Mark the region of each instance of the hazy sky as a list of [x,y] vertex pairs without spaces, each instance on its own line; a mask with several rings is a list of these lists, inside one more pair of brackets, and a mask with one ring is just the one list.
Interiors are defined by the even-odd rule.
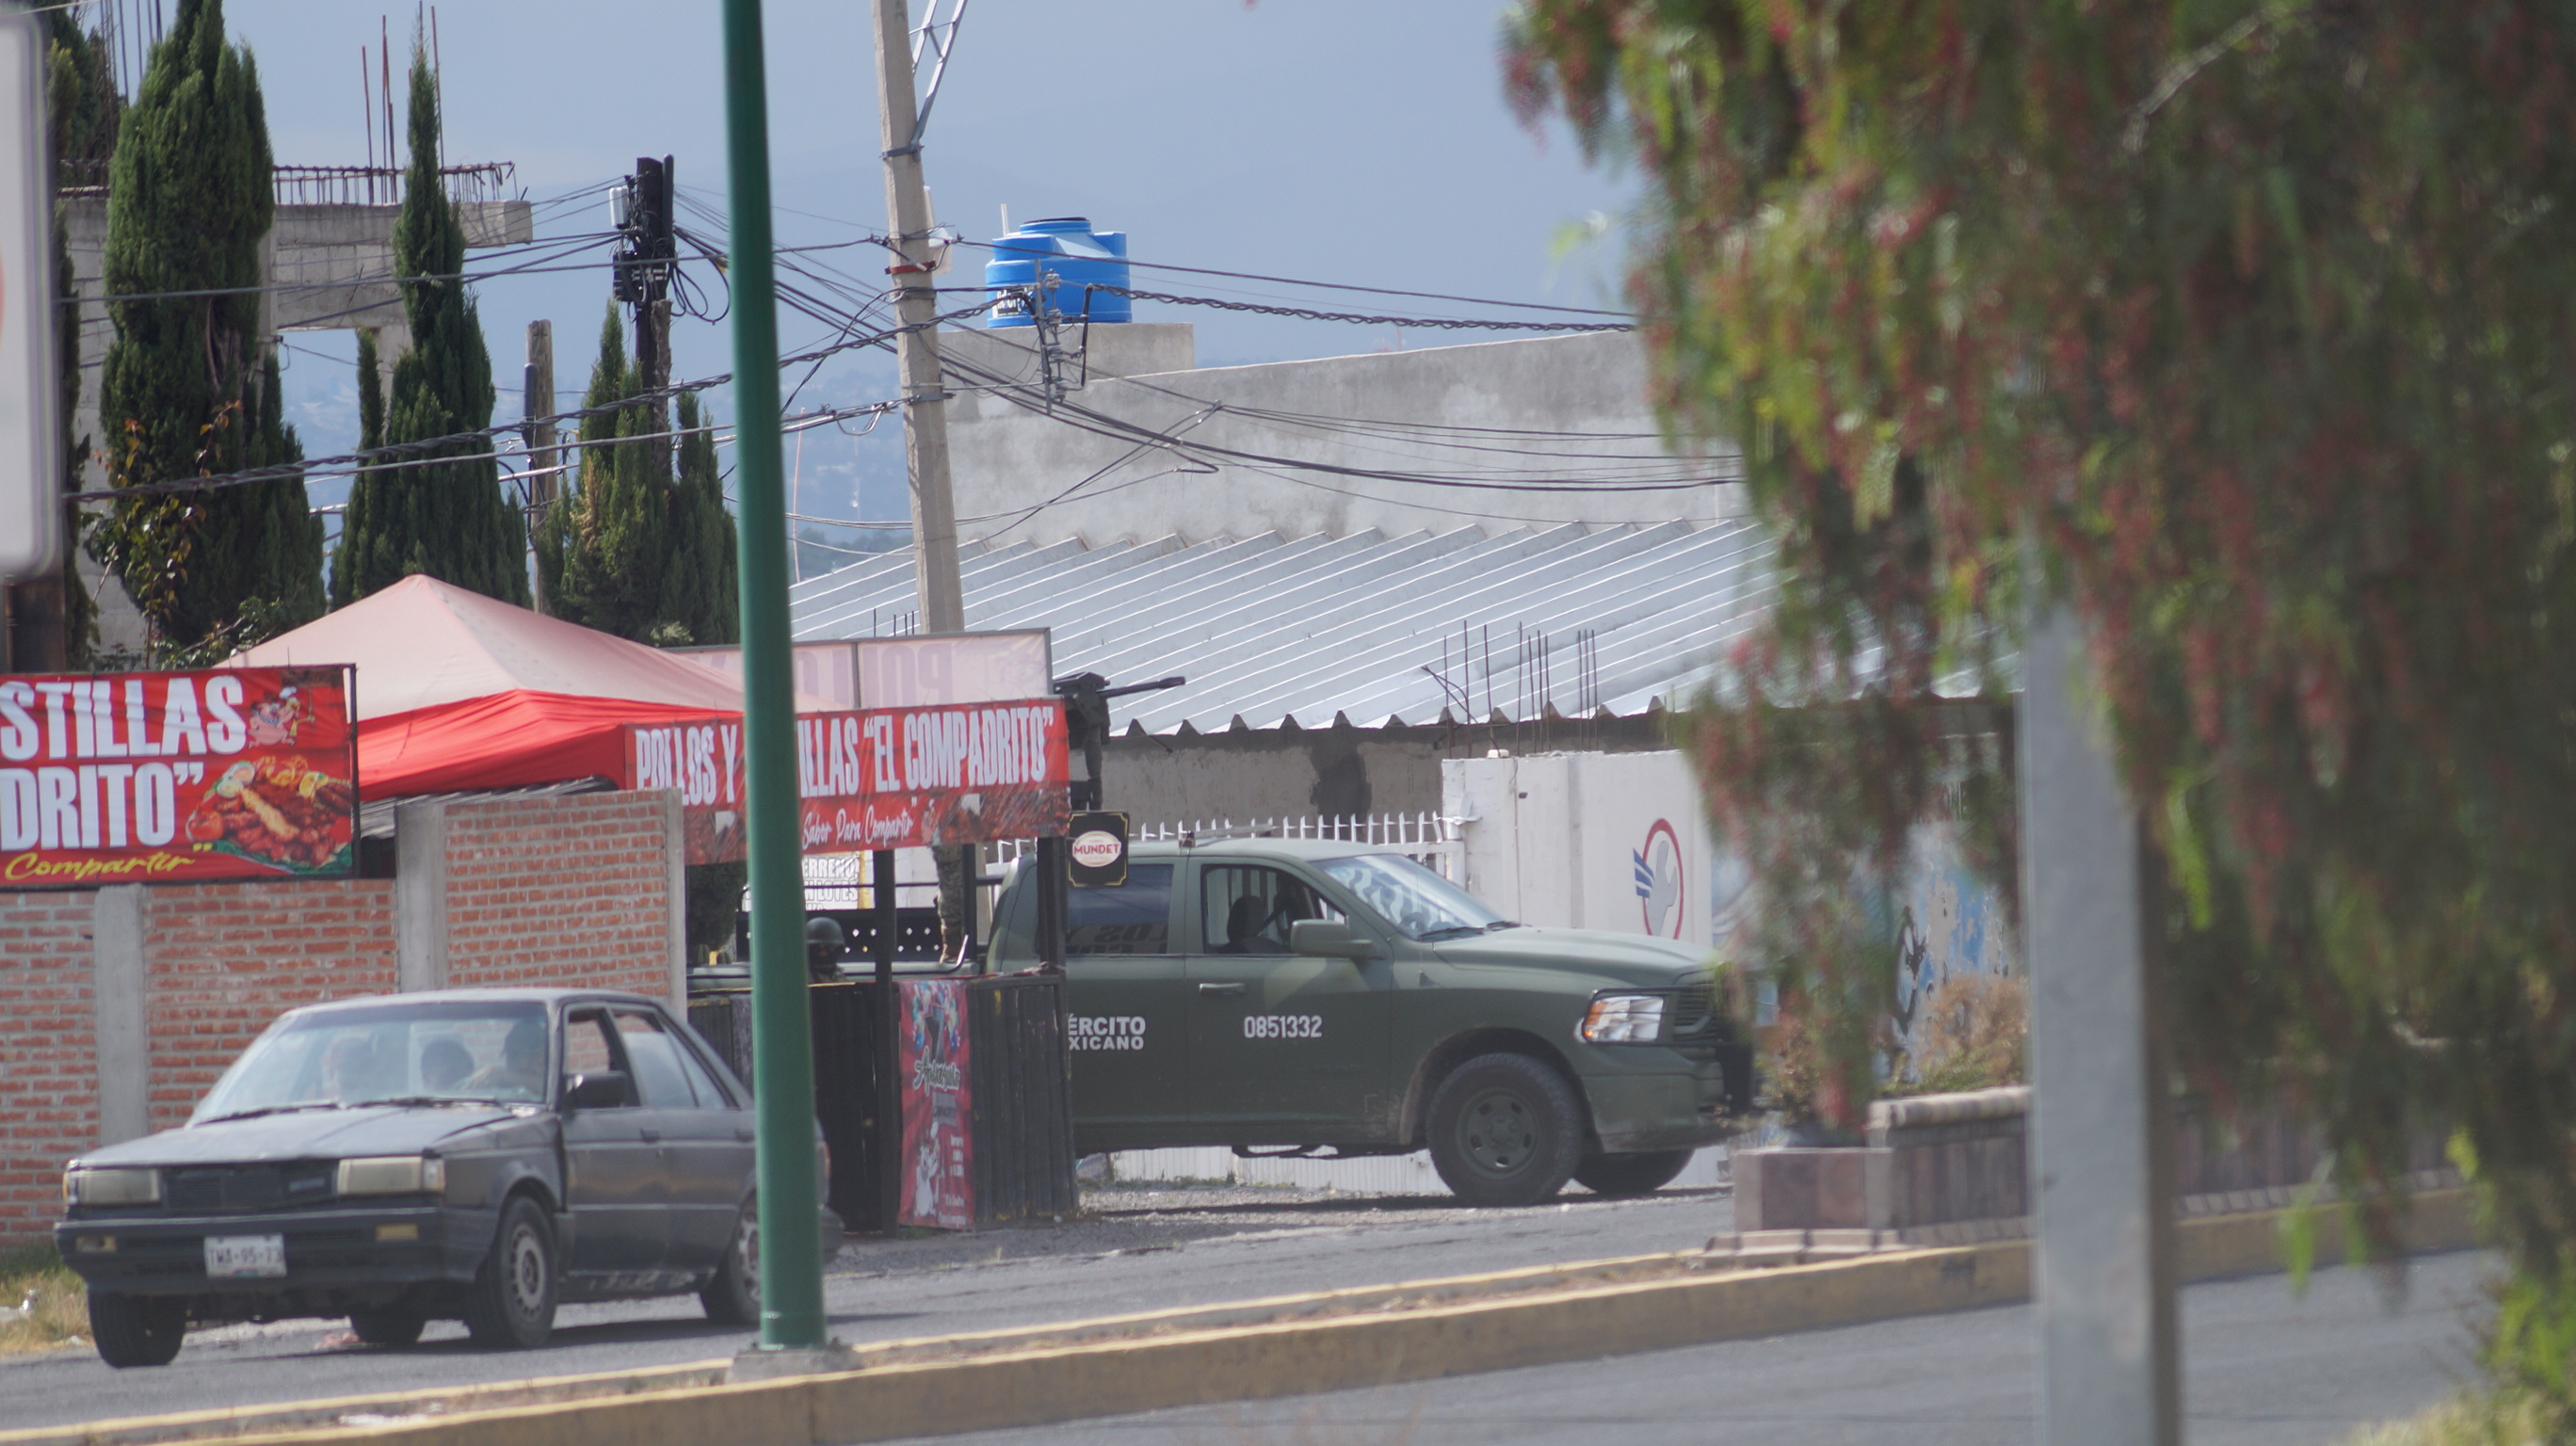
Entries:
[[[923,156],[939,218],[975,241],[998,236],[1003,205],[1017,221],[1072,213],[1129,233],[1135,259],[1516,300],[1616,304],[1619,233],[1559,257],[1558,237],[1596,213],[1617,216],[1633,185],[1585,162],[1561,129],[1533,136],[1504,105],[1497,52],[1500,0],[1107,0],[972,0],[934,114]],[[722,215],[725,189],[718,5],[712,0],[582,4],[447,0],[437,10],[450,162],[511,160],[544,238],[606,231],[605,183],[630,171],[635,156],[671,154],[684,195]],[[766,7],[774,194],[780,245],[842,241],[884,225],[868,6],[855,0],[771,0]],[[294,164],[360,163],[366,152],[359,51],[378,40],[375,8],[305,0],[229,0],[227,28],[257,56],[277,160]],[[569,405],[585,382],[608,292],[607,244],[575,257],[597,268],[485,281],[477,290],[505,418],[517,415],[526,322],[554,320],[559,400]],[[1398,345],[1394,331],[1138,304],[1138,319],[1196,321],[1201,365],[1363,352]],[[836,516],[901,517],[900,454],[888,427],[862,442],[809,433],[801,463],[801,511]],[[297,333],[287,375],[289,405],[311,455],[343,451],[355,441],[352,333]],[[1138,286],[1379,313],[1436,305],[1139,273]],[[891,394],[892,359],[868,351],[829,364],[798,404],[848,404]],[[730,368],[727,327],[687,318],[675,325],[675,374],[684,379]],[[882,284],[883,255],[864,247],[817,256],[857,281]],[[781,340],[791,351],[829,337],[822,324],[782,311]],[[413,14],[391,16],[399,88]],[[946,284],[980,282],[982,253],[967,249]],[[683,207],[682,222],[707,233],[721,226]],[[723,288],[702,263],[690,271],[718,299]]]

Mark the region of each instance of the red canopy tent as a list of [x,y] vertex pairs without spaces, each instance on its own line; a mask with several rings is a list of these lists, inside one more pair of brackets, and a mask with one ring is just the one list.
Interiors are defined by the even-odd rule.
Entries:
[[[512,787],[594,777],[622,778],[627,768],[622,726],[740,712],[740,689],[724,675],[678,656],[520,608],[425,576],[414,576],[229,659],[227,666],[356,664],[360,788],[369,799]],[[799,709],[829,706],[799,697]]]

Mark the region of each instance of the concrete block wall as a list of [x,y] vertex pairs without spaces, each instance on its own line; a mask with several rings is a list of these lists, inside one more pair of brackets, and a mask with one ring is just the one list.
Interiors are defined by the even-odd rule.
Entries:
[[685,983],[683,853],[676,794],[610,793],[555,799],[404,808],[397,878],[165,886],[123,885],[92,891],[0,892],[0,1248],[44,1237],[58,1213],[61,1165],[83,1151],[179,1124],[238,1052],[286,1008],[328,999],[411,990],[520,984],[616,988],[681,1000]]

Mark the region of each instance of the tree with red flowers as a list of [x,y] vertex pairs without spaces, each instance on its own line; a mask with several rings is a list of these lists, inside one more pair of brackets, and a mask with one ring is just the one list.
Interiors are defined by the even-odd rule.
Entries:
[[2424,6],[2336,3],[1980,0],[1851,5],[1808,0],[1529,0],[1508,24],[1510,87],[1524,114],[1562,113],[1596,151],[1634,161],[1649,182],[1634,284],[1666,423],[1681,436],[1734,439],[1779,549],[1782,605],[1741,656],[1738,683],[1689,722],[1713,813],[1745,847],[1767,901],[1753,952],[1782,979],[1784,1007],[1838,1062],[1841,1109],[1858,1108],[1885,947],[1853,902],[1852,878],[1894,879],[1907,831],[1963,783],[1971,836],[1998,883],[2011,879],[2011,753],[2005,732],[1962,722],[1963,698],[2003,712],[2017,628],[2034,603],[2065,601],[2090,625],[2099,698],[2123,777],[2175,885],[2154,916],[2184,1078],[2221,1113],[2282,1099],[2326,1125],[2347,1187],[2387,1184],[2403,1169],[2405,1135],[2429,1119],[2459,1127],[2531,1279],[2554,1279],[2576,1202],[2576,484],[2576,7],[2495,0]]

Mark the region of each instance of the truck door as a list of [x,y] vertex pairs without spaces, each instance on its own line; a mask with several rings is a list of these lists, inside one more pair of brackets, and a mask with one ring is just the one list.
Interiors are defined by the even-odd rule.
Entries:
[[1066,997],[1072,1059],[1072,1102],[1080,1147],[1085,1150],[1140,1147],[1177,1142],[1189,1115],[1185,1102],[1187,1043],[1185,960],[1175,949],[1171,930],[1174,864],[1130,863],[1126,884],[1112,887],[1081,887],[1069,889],[1066,940]]
[[1295,1144],[1369,1141],[1391,1129],[1387,1096],[1392,974],[1389,963],[1294,955],[1287,944],[1294,921],[1345,917],[1316,887],[1290,872],[1269,866],[1202,861],[1199,866],[1198,917],[1189,961],[1191,1090],[1204,1123],[1224,1122],[1224,1130],[1201,1130],[1236,1144]]

